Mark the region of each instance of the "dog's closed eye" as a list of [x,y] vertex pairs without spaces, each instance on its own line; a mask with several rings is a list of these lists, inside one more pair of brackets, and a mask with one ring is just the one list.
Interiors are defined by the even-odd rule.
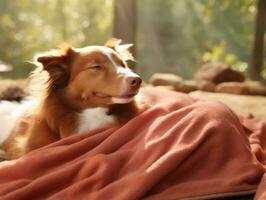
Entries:
[[101,70],[103,67],[101,65],[95,64],[97,65],[93,65],[88,68],[90,69],[97,70]]

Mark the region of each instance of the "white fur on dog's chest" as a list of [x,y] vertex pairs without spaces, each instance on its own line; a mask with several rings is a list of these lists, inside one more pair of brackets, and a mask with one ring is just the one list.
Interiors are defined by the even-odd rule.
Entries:
[[111,115],[107,115],[107,113],[108,109],[104,108],[90,108],[92,109],[87,109],[82,112],[79,116],[78,123],[78,128],[77,133],[84,133],[96,128],[102,127],[106,125],[114,124],[115,122],[115,118]]

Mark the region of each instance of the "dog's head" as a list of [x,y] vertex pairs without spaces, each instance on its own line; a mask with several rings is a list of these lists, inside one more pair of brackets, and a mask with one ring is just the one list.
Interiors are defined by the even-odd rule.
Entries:
[[114,104],[118,104],[129,103],[138,92],[142,81],[140,77],[129,69],[126,62],[128,60],[134,60],[128,49],[132,45],[120,45],[121,40],[113,39],[108,41],[105,46],[90,46],[83,48],[73,48],[68,46],[56,51],[51,51],[36,57],[37,62],[41,63],[43,70],[48,72],[49,76],[48,87],[49,93],[55,93],[60,95],[66,102],[70,104],[74,103],[76,107],[84,108],[100,106],[105,107]]

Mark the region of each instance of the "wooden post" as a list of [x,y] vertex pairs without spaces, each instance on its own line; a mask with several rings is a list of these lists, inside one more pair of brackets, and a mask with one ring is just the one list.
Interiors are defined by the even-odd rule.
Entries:
[[263,56],[264,40],[264,36],[266,24],[266,0],[258,0],[257,13],[256,19],[255,36],[254,40],[253,47],[252,55],[249,67],[249,70],[251,79],[256,80],[262,80],[261,73],[263,65]]
[[[135,58],[136,56],[136,39],[137,19],[137,0],[115,0],[114,3],[114,11],[113,32],[113,37],[120,39],[122,39],[123,43],[131,43],[135,45],[130,49],[130,50]],[[129,62],[129,66],[134,69],[134,62]]]

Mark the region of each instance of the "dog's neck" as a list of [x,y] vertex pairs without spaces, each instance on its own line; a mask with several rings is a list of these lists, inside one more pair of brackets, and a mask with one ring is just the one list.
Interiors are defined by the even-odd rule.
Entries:
[[87,132],[93,129],[113,124],[121,124],[126,122],[135,116],[136,116],[139,110],[137,104],[135,100],[127,104],[114,104],[107,108],[99,107],[93,107],[85,109],[75,109],[75,107],[71,106],[59,97],[58,94],[51,94],[43,100],[42,110],[43,116],[51,130],[53,132],[59,136],[60,138],[68,136],[73,134]]
[[140,111],[138,103],[136,99],[135,99],[129,103],[125,104],[115,104],[111,106],[110,107],[108,113],[110,115],[114,115],[119,123],[124,123],[126,122],[137,115]]

